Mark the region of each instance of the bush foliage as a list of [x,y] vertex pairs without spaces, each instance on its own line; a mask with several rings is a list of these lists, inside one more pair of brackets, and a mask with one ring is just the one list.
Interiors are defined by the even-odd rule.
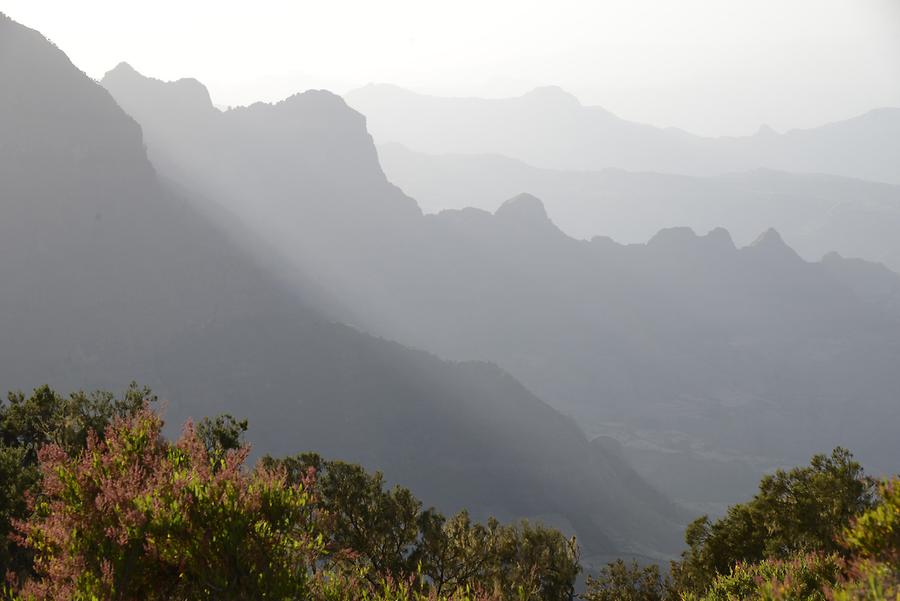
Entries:
[[[10,601],[166,600],[467,601],[552,601],[573,599],[580,567],[577,543],[557,531],[530,523],[475,522],[465,511],[449,517],[423,505],[407,488],[386,486],[383,476],[345,462],[329,461],[311,453],[282,458],[265,457],[254,467],[247,466],[246,422],[227,415],[186,424],[178,441],[167,440],[150,391],[133,385],[122,395],[77,393],[64,398],[45,386],[31,395],[11,394],[0,407],[0,565],[7,580],[0,597]],[[586,579],[585,601],[731,601],[745,600],[900,601],[900,479],[873,482],[847,450],[837,448],[830,455],[815,455],[809,465],[765,476],[754,499],[731,507],[721,520],[697,519],[686,529],[686,550],[665,574],[657,566],[615,561]]]
[[358,466],[307,455],[279,459],[266,457],[251,469],[245,464],[250,448],[242,442],[247,423],[226,415],[185,426],[180,438],[173,443],[162,436],[163,421],[153,409],[151,393],[133,386],[120,400],[106,394],[61,396],[44,387],[28,398],[14,394],[0,410],[3,433],[0,461],[4,485],[1,510],[11,542],[2,559],[10,599],[99,600],[183,600],[331,599],[499,601],[572,599],[579,566],[576,543],[554,530],[531,524],[474,523],[465,511],[448,519],[433,509],[427,509],[405,488],[386,489],[381,473],[370,474]]

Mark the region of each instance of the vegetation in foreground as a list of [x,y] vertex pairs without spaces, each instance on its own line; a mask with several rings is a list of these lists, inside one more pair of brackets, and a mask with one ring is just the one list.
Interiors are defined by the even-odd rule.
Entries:
[[155,400],[148,390],[133,386],[119,399],[108,393],[58,395],[45,386],[29,397],[14,393],[0,410],[1,529],[9,536],[1,555],[9,599],[99,600],[306,599],[332,600],[497,599],[571,599],[579,566],[576,543],[556,531],[532,524],[474,523],[465,511],[449,518],[422,505],[406,488],[386,489],[381,474],[369,474],[359,466],[323,459],[313,454],[284,458],[265,457],[252,470],[245,465],[250,448],[242,443],[247,424],[225,415],[186,426],[177,442],[162,436],[163,420],[151,407]]
[[751,501],[730,507],[726,515],[713,523],[705,516],[694,521],[686,530],[686,549],[664,577],[656,566],[628,565],[621,561],[608,565],[596,579],[588,577],[586,601],[662,601],[667,600],[700,601],[780,600],[789,601],[900,601],[900,478],[878,483],[869,478],[847,450],[837,448],[830,456],[816,455],[809,465],[763,477],[757,494]]
[[[120,397],[102,392],[64,397],[43,386],[28,397],[16,392],[0,410],[0,566],[7,577],[3,597],[12,600],[192,600],[311,599],[325,601],[516,601],[574,599],[579,560],[577,544],[557,531],[525,522],[509,525],[473,522],[465,511],[449,518],[425,507],[406,488],[386,488],[381,474],[369,474],[360,467],[307,454],[284,458],[265,457],[252,469],[246,465],[249,449],[242,440],[248,424],[226,415],[187,425],[178,441],[165,440],[151,391],[133,386]],[[867,600],[900,600],[900,480],[873,482],[847,451],[838,448],[829,456],[815,456],[807,466],[766,476],[752,501],[734,506],[717,522],[701,517],[686,529],[686,550],[664,575],[658,567],[614,562],[589,578],[581,598],[587,601]]]

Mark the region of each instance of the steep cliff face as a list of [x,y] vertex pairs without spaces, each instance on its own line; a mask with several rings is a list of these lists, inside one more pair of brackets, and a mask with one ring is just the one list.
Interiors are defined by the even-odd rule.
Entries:
[[253,198],[265,208],[289,210],[292,199],[306,211],[316,210],[333,214],[337,211],[355,212],[362,218],[393,218],[419,215],[418,206],[388,182],[383,173],[363,116],[349,108],[340,97],[326,91],[307,91],[273,104],[260,103],[221,111],[213,106],[204,85],[192,79],[167,82],[145,77],[123,63],[106,74],[102,82],[123,108],[145,126],[152,161],[164,165],[164,171],[198,187],[215,185],[216,199],[243,215],[243,199]]

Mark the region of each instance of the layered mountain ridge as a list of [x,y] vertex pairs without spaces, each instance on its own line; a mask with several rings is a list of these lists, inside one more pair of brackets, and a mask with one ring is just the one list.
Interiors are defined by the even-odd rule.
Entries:
[[[167,417],[174,428],[186,417],[228,412],[251,419],[250,439],[256,451],[283,454],[309,450],[383,470],[390,481],[409,486],[421,499],[448,512],[468,506],[476,517],[533,517],[577,533],[589,555],[634,553],[660,557],[675,551],[682,513],[614,456],[589,442],[570,419],[553,410],[494,364],[446,361],[334,322],[325,315],[318,284],[297,269],[287,287],[285,274],[270,274],[268,257],[250,255],[234,218],[224,230],[210,215],[225,212],[207,196],[192,198],[188,180],[170,185],[186,172],[170,173],[157,145],[164,136],[159,130],[146,137],[153,166],[147,159],[139,126],[113,100],[109,93],[76,69],[67,57],[39,34],[0,15],[0,107],[2,187],[0,193],[0,275],[5,291],[0,297],[0,382],[7,388],[26,388],[47,382],[60,389],[120,387],[133,378],[152,387],[168,402]],[[302,118],[284,131],[271,123],[269,112],[285,110],[294,118],[313,112],[317,117],[341,100],[321,93],[304,95],[274,108],[258,107],[235,112],[235,132],[258,131],[327,145],[341,139],[341,130],[319,120]],[[323,190],[366,189],[365,177],[380,179],[376,171],[337,181],[308,181],[303,174],[315,174],[325,160],[311,150],[284,159],[307,170],[283,174],[290,185],[303,186],[301,195],[277,199],[322,208],[342,201]],[[286,163],[270,163],[253,148],[247,150],[242,177],[263,182]],[[344,167],[376,154],[368,136],[357,127],[344,128],[347,136],[360,136],[365,145],[342,156]],[[224,167],[231,149],[211,126],[194,143],[219,147]],[[399,213],[418,213],[407,198],[386,183]],[[189,91],[177,102],[202,100],[195,83],[174,86]],[[276,242],[265,232],[251,227],[244,237]],[[202,129],[207,125],[192,117],[184,121]],[[337,119],[362,120],[347,110]],[[256,208],[273,199],[262,194]]]
[[815,261],[833,250],[847,256],[882,262],[900,273],[900,243],[896,234],[900,226],[900,186],[865,181],[831,175],[796,174],[753,167],[750,171],[703,177],[609,169],[598,171],[565,171],[533,168],[523,162],[496,155],[422,154],[392,143],[378,147],[381,163],[390,180],[417,199],[428,213],[467,205],[493,211],[501,201],[525,189],[543,200],[553,221],[570,236],[588,239],[600,233],[627,244],[646,241],[662,228],[681,224],[702,231],[725,226],[740,244],[748,244],[764,229],[775,226],[804,258]]
[[[581,241],[564,234],[527,184],[513,190],[507,198],[525,191],[493,212],[468,207],[424,215],[394,210],[405,195],[382,177],[354,197],[311,199],[287,177],[271,177],[250,196],[230,184],[236,172],[253,179],[285,156],[302,157],[308,154],[368,156],[364,172],[380,172],[362,117],[354,116],[361,131],[342,140],[368,148],[346,148],[303,137],[281,138],[270,147],[265,131],[235,131],[222,123],[216,149],[185,151],[196,137],[189,127],[163,141],[153,124],[166,122],[166,111],[128,102],[133,92],[110,85],[110,90],[148,130],[148,139],[162,144],[150,153],[191,158],[192,154],[254,148],[254,157],[209,173],[200,188],[232,190],[227,207],[276,241],[285,257],[323,269],[338,296],[353,304],[353,322],[362,329],[431,351],[444,358],[494,361],[555,407],[574,416],[586,432],[619,440],[645,473],[669,472],[670,493],[687,502],[733,501],[751,491],[728,485],[711,497],[699,498],[717,487],[703,477],[734,464],[751,490],[763,469],[804,461],[809,455],[844,443],[876,470],[894,471],[895,442],[890,429],[900,416],[893,394],[898,385],[900,322],[892,287],[871,274],[870,264],[831,257],[827,264],[794,253],[792,236],[781,238],[762,217],[735,244],[726,230],[710,228],[700,237],[690,229],[658,231],[650,243],[620,244],[604,236]],[[336,187],[350,176],[336,161],[317,171],[320,178],[334,178]],[[284,130],[303,128],[294,115],[278,112]],[[328,214],[315,211],[318,202],[329,202],[345,211]],[[328,236],[350,222],[357,224],[352,237]],[[260,206],[271,209],[272,228],[261,222]],[[376,221],[362,218],[357,205],[381,215]],[[656,176],[670,183],[685,181],[679,176]]]
[[850,119],[814,128],[793,130],[780,134],[763,130],[763,135],[713,138],[697,136],[674,128],[661,128],[622,119],[600,107],[585,106],[561,90],[539,89],[518,97],[497,99],[449,98],[421,95],[389,85],[371,85],[346,93],[347,103],[367,116],[372,133],[379,144],[399,143],[420,152],[435,154],[497,154],[519,159],[536,167],[561,170],[596,170],[613,167],[634,171],[648,171],[692,175],[716,175],[762,167],[794,172],[827,173],[890,183],[900,184],[895,166],[900,160],[900,108],[879,108]]

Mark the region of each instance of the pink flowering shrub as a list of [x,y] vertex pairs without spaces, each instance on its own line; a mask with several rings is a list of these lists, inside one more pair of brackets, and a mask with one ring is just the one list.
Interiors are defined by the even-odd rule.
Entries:
[[[324,502],[314,467],[266,460],[251,470],[245,464],[249,449],[237,443],[222,444],[210,432],[230,434],[232,422],[225,419],[196,428],[189,422],[176,443],[162,437],[162,419],[146,407],[112,420],[102,437],[90,431],[83,448],[47,444],[37,452],[40,483],[28,500],[30,518],[14,521],[15,542],[34,556],[30,575],[10,575],[6,589],[0,589],[0,598],[9,601],[265,600],[364,601],[525,601],[563,598],[561,585],[543,573],[556,565],[548,554],[562,536],[530,526],[477,528],[463,515],[446,523],[430,512],[420,513],[418,501],[400,491],[383,492],[379,477],[366,476],[360,467],[345,470],[352,478],[339,480],[352,486],[345,500]],[[434,561],[428,553],[415,556],[415,565],[400,578],[373,559],[375,548],[395,534],[398,498],[430,525],[428,543],[448,559],[440,568],[453,576],[439,581],[425,571]],[[358,527],[372,532],[361,538],[336,538],[339,508],[356,512],[363,496],[379,509]],[[475,531],[484,535],[463,545],[456,535]],[[496,533],[496,545],[482,546],[489,531]],[[332,485],[339,472],[335,463],[331,468]]]
[[72,457],[56,444],[41,448],[39,455],[43,484],[40,496],[32,500],[32,518],[15,524],[19,543],[33,550],[36,575],[21,586],[20,596],[26,599],[82,600],[227,599],[300,599],[309,592],[309,567],[321,549],[320,539],[315,535],[309,493],[302,484],[288,484],[284,472],[262,468],[245,470],[246,446],[213,459],[189,422],[177,443],[168,442],[161,436],[162,420],[147,408],[132,417],[117,420],[107,428],[103,441],[92,432],[85,451]]

